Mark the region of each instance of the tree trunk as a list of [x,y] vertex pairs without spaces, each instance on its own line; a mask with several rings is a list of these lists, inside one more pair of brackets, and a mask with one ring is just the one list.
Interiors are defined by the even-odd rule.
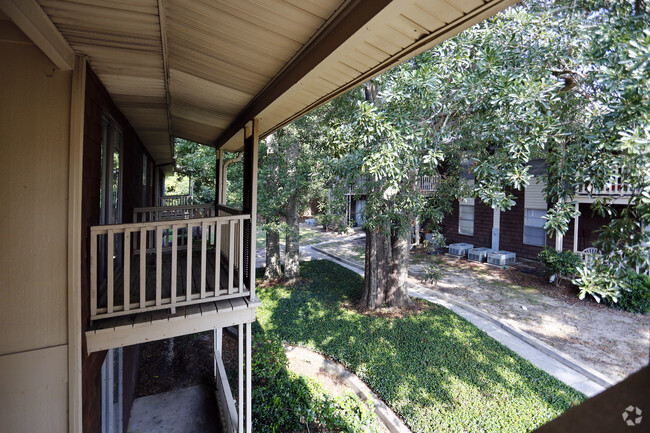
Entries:
[[390,271],[386,293],[386,306],[402,308],[408,304],[408,294],[406,285],[408,274],[408,260],[409,248],[408,233],[399,235],[394,233],[391,237],[391,256]]
[[270,281],[279,279],[282,275],[281,271],[280,254],[280,235],[278,231],[274,229],[266,229],[266,266],[264,276],[264,281]]
[[[299,205],[299,196],[295,190],[288,198],[286,209],[286,220],[287,226],[285,257],[285,274],[284,272],[285,281],[290,283],[295,281],[299,276],[299,225],[298,221]],[[295,164],[297,163],[300,152],[300,146],[299,142],[294,140],[287,146],[287,162],[289,167],[287,181],[295,188],[296,183],[291,179],[296,177],[296,171]]]
[[366,230],[366,247],[364,289],[360,302],[361,306],[370,309],[374,309],[382,305],[386,299],[386,289],[389,284],[388,280],[390,257],[390,250],[388,237],[378,230]]
[[292,282],[299,277],[299,237],[298,214],[298,201],[295,196],[291,196],[288,201],[287,206],[287,212],[286,219],[287,225],[285,259],[285,270],[284,277],[287,282]]

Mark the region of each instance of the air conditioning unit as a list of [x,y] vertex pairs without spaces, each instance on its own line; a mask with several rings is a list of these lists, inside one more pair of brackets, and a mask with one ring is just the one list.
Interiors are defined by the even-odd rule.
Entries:
[[486,261],[487,257],[489,253],[493,252],[493,250],[489,248],[481,247],[477,248],[472,248],[472,249],[468,251],[468,258],[469,260],[481,262]]
[[487,257],[487,262],[491,264],[499,266],[503,266],[515,263],[516,259],[516,255],[514,252],[502,251],[494,251],[489,253]]
[[468,251],[472,249],[474,246],[473,244],[463,243],[457,243],[455,244],[450,244],[449,247],[449,254],[463,257],[467,255]]

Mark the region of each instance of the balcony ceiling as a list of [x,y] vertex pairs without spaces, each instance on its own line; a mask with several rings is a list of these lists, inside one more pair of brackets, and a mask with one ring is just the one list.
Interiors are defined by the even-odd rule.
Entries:
[[70,69],[72,53],[83,54],[159,164],[172,161],[172,137],[180,137],[232,151],[243,148],[243,126],[254,117],[259,117],[261,137],[266,136],[312,109],[389,68],[402,62],[513,4],[515,0],[90,0],[1,0],[0,7],[62,69]]

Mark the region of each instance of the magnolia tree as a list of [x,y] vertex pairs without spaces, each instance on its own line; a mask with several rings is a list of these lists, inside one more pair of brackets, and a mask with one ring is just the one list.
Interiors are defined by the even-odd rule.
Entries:
[[[574,197],[577,188],[586,183],[600,189],[614,176],[623,173],[625,181],[636,188],[625,211],[617,214],[611,204],[599,199],[594,208],[613,217],[611,225],[603,229],[598,245],[604,253],[594,269],[583,270],[577,281],[584,293],[614,298],[622,288],[620,275],[634,268],[648,268],[648,184],[648,24],[648,13],[642,2],[534,1],[513,7],[390,71],[347,98],[358,100],[355,109],[339,120],[333,139],[340,166],[347,170],[347,178],[362,186],[368,197],[366,207],[366,288],[362,302],[371,308],[386,300],[389,305],[403,305],[408,250],[406,237],[414,216],[427,212],[438,221],[449,208],[449,199],[470,194],[492,207],[507,211],[514,203],[513,189],[522,189],[530,182],[529,161],[540,158],[547,162],[545,195],[551,205],[545,227],[553,237],[566,232],[570,219],[577,216]],[[442,186],[426,206],[416,187],[418,176],[435,173],[443,179]],[[470,193],[459,180],[461,170],[467,170],[477,179]],[[382,241],[375,239],[375,233],[390,238],[390,254],[382,254]],[[377,286],[374,266],[385,269],[387,278]]]

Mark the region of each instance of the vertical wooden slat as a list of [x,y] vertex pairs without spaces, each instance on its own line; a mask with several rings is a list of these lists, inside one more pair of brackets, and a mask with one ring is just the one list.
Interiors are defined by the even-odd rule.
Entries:
[[242,293],[244,290],[244,235],[244,222],[241,218],[237,223],[239,233],[238,244],[238,255],[237,259],[238,269],[238,293]]
[[238,328],[238,429],[239,433],[243,433],[243,417],[244,413],[243,398],[244,393],[243,386],[243,325],[239,323]]
[[235,233],[234,229],[235,225],[235,220],[229,220],[229,243],[228,266],[228,294],[232,294],[234,292],[233,287],[234,259],[234,237]]
[[220,285],[221,281],[220,279],[221,273],[221,225],[217,220],[215,223],[215,281],[214,285],[215,289],[215,296],[219,296]]
[[156,292],[156,306],[160,306],[162,303],[162,251],[163,231],[161,226],[157,227],[155,232],[156,254],[156,284],[155,288]]
[[174,306],[176,302],[177,286],[177,271],[178,273],[177,264],[177,249],[178,251],[177,239],[178,225],[172,225],[172,247],[171,270],[171,291],[170,298],[172,306]]
[[130,308],[130,260],[131,238],[131,232],[127,229],[124,233],[124,254],[123,261],[124,265],[123,272],[124,277],[123,290],[123,301],[124,311],[128,311]]
[[208,226],[207,222],[203,221],[201,225],[201,237],[202,235],[201,244],[201,270],[200,291],[202,299],[206,297],[206,270],[207,250],[207,246]]
[[97,258],[98,254],[97,247],[97,237],[99,236],[91,231],[90,246],[90,258],[91,262],[90,273],[90,279],[91,287],[90,300],[91,316],[95,316],[97,313]]
[[140,308],[145,308],[146,304],[146,253],[147,231],[143,226],[140,230]]
[[186,291],[186,301],[191,300],[192,284],[192,224],[188,223],[187,226],[187,254]]
[[113,300],[114,292],[114,233],[116,233],[112,230],[108,230],[107,245],[107,313],[112,313],[114,308],[114,298]]

